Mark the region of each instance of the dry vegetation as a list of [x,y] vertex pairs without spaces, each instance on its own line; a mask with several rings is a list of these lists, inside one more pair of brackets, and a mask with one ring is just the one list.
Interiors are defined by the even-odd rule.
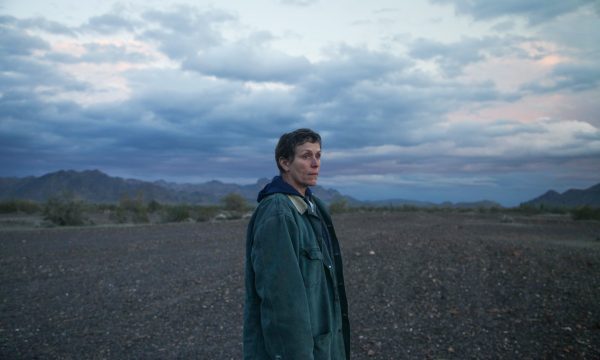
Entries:
[[[342,243],[351,314],[353,359],[577,358],[600,359],[600,222],[574,221],[565,216],[504,217],[500,214],[479,214],[394,212],[337,214],[334,219]],[[41,358],[172,358],[241,359],[244,239],[246,220],[215,222],[39,229],[0,229],[0,359]]]

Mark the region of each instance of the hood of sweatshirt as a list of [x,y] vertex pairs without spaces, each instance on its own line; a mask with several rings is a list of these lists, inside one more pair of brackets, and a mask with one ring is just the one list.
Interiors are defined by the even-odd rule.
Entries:
[[312,193],[309,187],[306,191],[306,196],[304,196],[297,191],[296,189],[286,182],[285,182],[281,176],[275,176],[270,183],[264,186],[264,188],[259,192],[257,200],[259,202],[266,197],[272,194],[279,193],[290,195],[294,195],[299,196],[306,199],[310,199]]

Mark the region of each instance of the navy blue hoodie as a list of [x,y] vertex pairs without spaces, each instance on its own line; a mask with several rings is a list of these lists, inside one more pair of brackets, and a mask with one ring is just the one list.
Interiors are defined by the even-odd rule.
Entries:
[[306,191],[306,196],[302,196],[296,189],[286,182],[285,182],[281,176],[275,176],[270,183],[266,184],[263,189],[259,192],[257,200],[259,202],[263,199],[269,195],[276,193],[281,193],[290,195],[294,195],[302,197],[306,201],[311,199],[312,193],[309,187]]

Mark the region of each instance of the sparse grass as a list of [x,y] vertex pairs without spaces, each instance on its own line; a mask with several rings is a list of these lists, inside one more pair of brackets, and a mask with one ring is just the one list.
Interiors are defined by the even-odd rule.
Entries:
[[570,207],[563,207],[537,206],[521,204],[517,207],[507,208],[498,207],[494,206],[490,207],[479,207],[475,208],[444,206],[429,206],[399,205],[369,206],[350,206],[346,201],[335,201],[330,204],[330,210],[332,214],[350,213],[357,212],[379,212],[384,213],[407,212],[440,213],[468,213],[491,214],[508,214],[526,216],[530,216],[547,214],[562,215],[570,215],[575,220],[600,220],[600,208],[596,208],[588,206],[574,208]]
[[38,213],[42,211],[42,206],[36,202],[29,200],[21,200],[17,199],[15,200],[9,200],[0,202],[0,213],[4,214],[17,213],[33,214]]
[[[63,194],[49,200],[43,204],[27,200],[7,200],[0,203],[0,214],[23,214],[32,215],[39,214],[43,215],[44,219],[56,225],[89,225],[93,223],[84,215],[90,215],[95,222],[99,218],[100,223],[127,224],[185,222],[183,221],[201,222],[213,220],[229,220],[243,218],[253,208],[238,194],[231,194],[223,198],[220,205],[164,204],[154,200],[145,202],[142,196],[131,197],[123,196],[118,204],[102,204],[86,203],[76,199],[73,195]],[[493,207],[465,208],[442,205],[438,206],[393,205],[371,206],[352,206],[343,197],[332,201],[329,205],[329,209],[332,214],[357,213],[409,213],[413,212],[430,213],[465,213],[496,214],[508,216],[531,216],[547,214],[569,215],[575,220],[600,220],[600,208],[585,206],[576,208],[562,207],[536,206],[523,204],[513,208]]]

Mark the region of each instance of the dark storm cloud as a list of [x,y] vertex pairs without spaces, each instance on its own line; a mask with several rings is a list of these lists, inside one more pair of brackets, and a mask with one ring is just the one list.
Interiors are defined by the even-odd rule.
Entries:
[[87,23],[81,26],[78,30],[82,32],[95,32],[103,34],[112,34],[121,31],[133,31],[140,23],[131,19],[118,14],[103,14],[105,15],[96,16],[89,19]]
[[478,62],[484,59],[482,52],[482,44],[485,44],[484,40],[478,39],[463,39],[462,43],[446,45],[436,41],[425,39],[418,39],[412,45],[410,55],[416,58],[428,60],[433,59],[438,63],[445,74],[449,76],[461,75],[463,67],[471,63]]
[[[598,57],[600,50],[600,41],[598,41],[598,32],[599,28],[598,21],[600,14],[600,10],[595,13],[590,12],[582,16],[564,17],[563,21],[543,24],[539,28],[539,32],[544,34],[545,38],[552,43],[559,44],[563,47],[562,51],[578,59],[585,58],[593,59]],[[600,9],[600,1],[597,1],[597,8]]]
[[[210,132],[198,126],[195,132],[193,126],[169,123],[168,126],[150,126],[140,118],[141,103],[129,102],[109,108],[102,107],[81,107],[71,102],[51,103],[29,98],[27,103],[18,108],[18,117],[3,117],[3,126],[0,130],[0,138],[17,140],[2,142],[1,149],[7,169],[19,169],[27,167],[50,170],[59,167],[83,168],[99,163],[109,169],[126,169],[133,164],[142,172],[144,167],[148,169],[176,159],[195,157],[210,159],[204,163],[210,164],[211,154],[218,153],[226,137],[216,137],[214,129]],[[0,104],[2,114],[8,115],[11,103],[4,99]],[[156,112],[160,114],[160,108]]]
[[270,82],[296,82],[308,73],[310,65],[306,57],[292,56],[257,45],[238,42],[224,46],[211,48],[192,59],[185,61],[182,65],[183,69],[198,71],[207,75],[244,81]]
[[[29,35],[22,27],[24,22],[16,21],[6,21],[0,25],[0,67],[2,71],[0,75],[0,85],[3,95],[0,99],[3,105],[10,104],[15,96],[24,98],[35,97],[34,89],[43,86],[49,91],[53,89],[82,90],[87,88],[86,84],[76,80],[56,70],[52,64],[40,60],[35,56],[31,56],[37,51],[48,52],[51,46],[40,37]],[[12,114],[11,108],[4,108],[3,114]]]
[[174,59],[180,60],[190,58],[194,58],[198,50],[207,48],[215,45],[221,43],[223,39],[220,32],[215,27],[222,23],[234,20],[234,16],[226,12],[217,10],[201,12],[194,8],[186,7],[179,7],[178,9],[169,12],[149,11],[143,14],[144,20],[158,25],[161,27],[145,30],[141,36],[141,39],[148,39],[158,42],[160,48],[165,54]]
[[0,57],[10,56],[29,55],[36,50],[45,50],[49,48],[49,44],[44,40],[39,37],[29,35],[15,26],[19,23],[13,20],[15,18],[6,17],[0,18]]
[[470,64],[480,62],[492,57],[512,54],[523,57],[528,56],[525,52],[517,46],[522,39],[511,37],[503,37],[487,36],[482,38],[465,37],[459,41],[451,43],[444,43],[434,40],[421,38],[414,41],[410,45],[410,50],[409,55],[417,59],[430,60],[435,61],[446,76],[454,76],[461,75],[465,67]]
[[375,51],[359,47],[341,46],[330,50],[327,54],[329,59],[315,64],[313,74],[318,79],[324,84],[329,84],[334,87],[345,87],[359,82],[365,80],[380,80],[396,72],[401,72],[411,65],[411,61],[405,58],[397,56],[387,52]]
[[514,21],[508,20],[507,21],[503,21],[497,24],[492,27],[492,30],[499,32],[507,32],[512,31],[515,27],[516,25]]
[[[120,14],[97,16],[72,31],[87,40],[76,41],[77,51],[55,50],[43,38],[30,35],[29,29],[58,33],[42,21],[23,21],[8,17],[0,18],[0,42],[2,74],[0,105],[0,159],[9,173],[23,175],[62,168],[99,168],[110,173],[149,178],[190,176],[210,178],[256,178],[274,174],[273,149],[279,135],[291,129],[308,126],[322,133],[328,174],[341,175],[388,175],[407,174],[411,181],[434,181],[437,173],[449,183],[491,184],[490,175],[516,170],[530,171],[539,156],[542,168],[566,160],[540,154],[546,149],[514,149],[515,145],[544,143],[547,133],[559,143],[563,139],[556,124],[536,121],[526,124],[508,120],[446,122],[448,114],[467,107],[511,103],[532,92],[579,91],[598,86],[598,74],[594,67],[556,67],[549,78],[514,93],[500,91],[492,81],[466,81],[457,77],[467,65],[485,61],[494,56],[532,57],[518,47],[523,39],[512,37],[469,37],[450,44],[423,38],[410,43],[408,54],[349,45],[330,46],[317,61],[275,50],[276,36],[267,32],[249,32],[237,38],[224,37],[223,25],[239,26],[234,15],[216,10],[200,11],[191,7],[141,13],[141,22]],[[69,95],[84,95],[96,85],[75,79],[65,68],[89,69],[95,66],[115,71],[115,76],[126,84],[127,96],[116,101],[84,103]],[[582,146],[567,141],[559,154],[594,154],[598,133],[580,123],[573,123],[581,128],[569,134]],[[119,31],[149,46],[143,50],[124,42],[94,42],[93,37]],[[418,69],[419,60],[434,61],[447,76],[441,77]],[[166,63],[156,59],[153,45],[170,60]],[[545,56],[545,49],[539,48],[535,56]]]
[[22,24],[25,27],[41,30],[53,34],[58,35],[75,36],[75,31],[69,27],[59,23],[41,18],[32,19],[23,21]]
[[476,102],[513,101],[518,99],[518,95],[501,93],[492,82],[471,83],[467,88],[463,83],[454,80],[441,81],[415,69],[413,60],[406,58],[359,48],[344,47],[330,54],[330,59],[314,64],[310,75],[297,85],[296,94],[307,120],[323,120],[318,125],[325,131],[337,132],[331,144],[338,148],[349,148],[390,143],[395,144],[409,144],[419,140],[412,135],[413,130],[443,119],[446,113],[467,103]]
[[571,92],[578,92],[596,89],[600,88],[600,67],[596,64],[579,64],[566,63],[556,65],[552,70],[549,76],[537,82],[527,84],[522,87],[523,91],[542,94],[568,91]]
[[51,52],[43,57],[42,59],[57,63],[71,64],[80,63],[113,64],[118,62],[137,63],[141,63],[152,59],[151,57],[138,51],[132,51],[125,46],[109,44],[90,43],[82,45],[85,51],[84,54],[79,56],[66,53]]
[[[423,139],[414,135],[414,130],[436,121],[451,108],[474,100],[483,102],[501,100],[503,96],[489,83],[475,84],[466,89],[459,82],[442,83],[414,70],[412,60],[383,52],[348,46],[342,46],[329,50],[327,59],[313,63],[304,58],[290,56],[269,50],[270,34],[258,33],[234,43],[226,43],[212,24],[233,20],[230,16],[221,12],[207,13],[180,9],[168,13],[151,12],[143,15],[148,22],[159,25],[143,35],[159,42],[163,51],[172,58],[182,60],[182,67],[200,73],[160,72],[154,71],[130,72],[129,79],[134,94],[129,101],[109,107],[74,107],[69,108],[47,107],[38,99],[35,107],[41,112],[29,114],[30,119],[47,119],[45,127],[30,133],[44,134],[55,143],[66,142],[83,143],[86,138],[88,151],[103,154],[108,151],[119,154],[144,154],[157,159],[176,153],[179,158],[199,154],[212,154],[206,161],[213,166],[218,165],[214,158],[227,153],[227,149],[241,146],[251,151],[270,153],[273,144],[265,142],[265,138],[273,140],[289,128],[310,125],[321,131],[335,133],[328,144],[330,148],[348,148],[378,145],[384,143],[414,144]],[[104,61],[126,59],[125,50],[115,46],[87,45],[85,54],[70,61]],[[245,88],[244,81],[272,81],[292,85],[290,90]],[[73,119],[67,128],[45,112],[50,109],[62,119]],[[47,59],[59,61],[56,54],[49,54]],[[211,75],[217,78],[209,80],[202,75]]]
[[492,19],[504,16],[521,16],[527,19],[531,25],[535,25],[549,21],[557,17],[574,11],[583,6],[597,4],[596,0],[572,0],[568,1],[560,0],[531,0],[527,1],[519,0],[490,1],[486,0],[429,0],[435,4],[449,4],[453,5],[457,13],[470,15],[477,20],[485,20]]
[[14,114],[27,109],[20,109],[24,101],[45,94],[51,95],[59,91],[84,91],[90,89],[90,85],[57,71],[53,65],[38,61],[28,57],[12,56],[8,56],[4,58],[0,57],[0,66],[4,71],[0,76],[0,90],[3,94],[0,98],[0,104],[4,105],[9,104],[14,104],[19,107],[17,111],[12,105],[7,108],[3,106],[1,115]]
[[74,31],[69,27],[59,23],[42,18],[25,19],[23,20],[10,16],[0,16],[0,26],[8,26],[40,30],[47,32],[51,34],[64,35],[71,36],[75,35]]

